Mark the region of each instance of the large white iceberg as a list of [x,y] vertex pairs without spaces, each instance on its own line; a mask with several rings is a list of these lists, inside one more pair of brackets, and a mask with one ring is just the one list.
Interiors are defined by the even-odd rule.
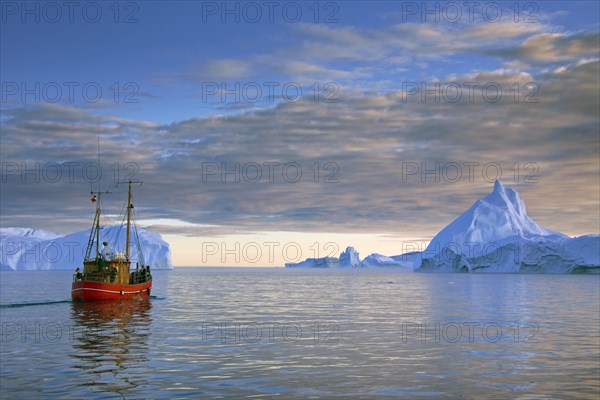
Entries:
[[[62,236],[58,234],[37,229],[21,228],[0,228],[0,270],[73,270],[81,266],[86,252],[90,230],[82,231]],[[144,264],[149,265],[154,269],[173,269],[169,244],[163,240],[159,234],[153,233],[140,228],[137,230],[140,244],[142,251]],[[123,251],[126,236],[125,229],[119,226],[110,226],[102,228],[100,242],[109,242],[106,251],[115,252]],[[131,258],[133,262],[141,262],[137,253],[137,246],[131,246]]]
[[463,272],[541,272],[560,273],[583,272],[600,273],[600,235],[590,235],[574,238],[540,227],[527,214],[524,202],[515,190],[503,186],[500,181],[496,181],[492,193],[477,201],[465,212],[436,235],[422,254],[422,260],[416,271]]

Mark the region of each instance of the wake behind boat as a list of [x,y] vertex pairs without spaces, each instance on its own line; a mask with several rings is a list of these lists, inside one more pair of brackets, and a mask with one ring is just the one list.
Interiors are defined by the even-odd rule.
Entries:
[[[101,192],[92,193],[92,202],[96,203],[96,208],[94,220],[83,263],[83,273],[78,269],[73,277],[71,295],[73,301],[120,301],[128,299],[148,299],[152,288],[152,277],[150,273],[150,266],[145,266],[136,227],[132,220],[132,181],[129,181],[126,214],[126,236],[124,252],[116,250],[117,239],[113,244],[105,240],[100,247]],[[130,244],[133,237],[137,246],[138,255],[134,270],[132,270],[132,261],[130,255]]]

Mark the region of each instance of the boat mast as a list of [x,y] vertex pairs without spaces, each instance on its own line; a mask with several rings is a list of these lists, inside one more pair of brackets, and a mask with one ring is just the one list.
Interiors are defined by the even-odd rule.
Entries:
[[131,196],[131,187],[132,181],[128,181],[128,191],[127,214],[127,220],[126,243],[126,261],[129,261],[130,249],[130,236],[131,214],[131,209],[133,208]]
[[97,261],[100,257],[99,247],[100,233],[100,217],[101,213],[100,204],[100,192],[98,192],[97,206],[96,211],[96,219],[95,217],[96,223],[95,229],[96,231],[96,259]]

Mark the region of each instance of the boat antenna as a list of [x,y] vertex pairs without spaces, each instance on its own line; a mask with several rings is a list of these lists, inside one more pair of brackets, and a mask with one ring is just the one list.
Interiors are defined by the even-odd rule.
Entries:
[[[96,167],[97,171],[100,171],[100,122],[98,117],[97,120],[97,163]],[[94,193],[93,186],[93,181],[94,180],[90,179],[90,193],[92,194]],[[98,192],[100,192],[100,182],[98,182]]]
[[[93,225],[88,242],[86,253],[86,259],[90,258],[94,242],[95,242],[96,258],[97,260],[100,256],[100,233],[101,203],[101,195],[111,193],[107,190],[102,192],[100,187],[100,183],[98,181],[98,187],[95,193],[93,189],[93,180],[90,180],[90,191],[92,203],[96,203],[96,210]],[[97,170],[100,171],[100,122],[98,117],[97,122]]]
[[[97,120],[97,170],[100,171],[101,171],[100,162],[100,122],[98,117]],[[98,191],[102,190],[100,188],[100,179],[99,177],[98,187]]]

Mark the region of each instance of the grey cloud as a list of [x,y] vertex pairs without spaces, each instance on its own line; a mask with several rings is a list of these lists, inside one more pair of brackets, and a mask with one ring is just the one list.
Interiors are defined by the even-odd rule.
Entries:
[[[420,175],[402,178],[402,164],[408,162],[432,168],[436,163],[497,162],[503,167],[505,184],[520,189],[535,219],[552,229],[583,233],[596,231],[598,224],[597,214],[580,211],[598,202],[598,113],[598,60],[565,69],[562,73],[533,76],[542,89],[537,104],[514,103],[509,99],[496,104],[483,101],[451,103],[402,102],[400,93],[366,94],[347,91],[336,105],[310,102],[282,103],[268,109],[253,110],[234,115],[196,118],[164,125],[109,117],[100,117],[102,161],[106,173],[102,184],[122,197],[122,188],[115,187],[113,165],[117,165],[121,179],[133,172],[124,168],[127,162],[135,162],[134,177],[143,180],[136,209],[142,218],[172,218],[205,227],[153,227],[160,231],[193,235],[219,235],[229,232],[298,231],[325,232],[373,232],[420,237],[432,235],[492,187],[479,173],[471,183],[464,177],[458,183],[422,181]],[[33,108],[8,110],[2,122],[2,163],[19,163],[26,161],[84,163],[96,160],[96,115],[82,109],[41,105]],[[89,223],[89,182],[79,177],[73,183],[64,178],[58,182],[23,180],[19,174],[2,175],[2,226],[27,225],[58,231],[84,229]],[[205,164],[232,169],[238,162],[241,169],[254,163],[262,166],[263,178],[256,184],[242,175],[239,183],[222,183],[220,174],[203,176]],[[523,184],[524,170],[516,182],[509,167],[516,163],[535,162],[540,170],[535,174],[540,183]],[[507,86],[514,77],[508,70],[480,74],[480,79],[494,79]],[[303,172],[302,179],[295,183],[281,172],[286,163],[297,163]],[[275,163],[273,181],[269,183],[265,163]],[[315,162],[320,175],[315,179]],[[116,215],[119,207],[110,206]],[[332,182],[323,182],[331,174]]]

